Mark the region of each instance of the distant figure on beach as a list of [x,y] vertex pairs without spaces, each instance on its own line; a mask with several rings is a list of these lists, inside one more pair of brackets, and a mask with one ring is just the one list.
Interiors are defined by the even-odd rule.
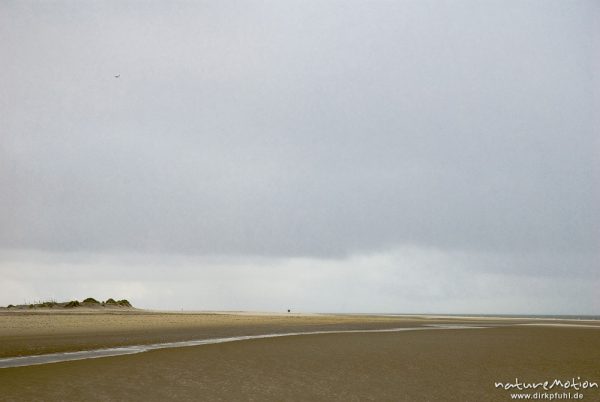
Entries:
[[289,313],[292,311],[289,309],[286,311]]

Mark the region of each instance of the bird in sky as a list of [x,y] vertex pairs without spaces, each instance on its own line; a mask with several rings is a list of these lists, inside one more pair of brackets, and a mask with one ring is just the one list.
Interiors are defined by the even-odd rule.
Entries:
[[120,76],[120,74],[114,76],[115,78],[119,78]]

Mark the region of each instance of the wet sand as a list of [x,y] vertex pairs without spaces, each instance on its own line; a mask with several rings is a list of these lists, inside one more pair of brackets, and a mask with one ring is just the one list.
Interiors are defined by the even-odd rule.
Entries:
[[[133,345],[193,340],[246,335],[334,330],[377,329],[420,326],[434,323],[475,322],[490,323],[484,319],[429,318],[413,316],[395,317],[386,316],[291,314],[270,315],[243,313],[176,313],[150,312],[142,310],[120,311],[60,311],[44,310],[46,311],[0,312],[0,358],[4,357],[74,351]],[[511,323],[520,321],[510,320],[494,320],[490,322]]]
[[[311,400],[478,401],[510,401],[510,392],[494,388],[494,381],[514,381],[515,377],[532,382],[575,377],[600,382],[600,329],[596,327],[512,325],[479,329],[445,329],[388,333],[361,333],[306,335],[151,351],[139,354],[25,367],[0,369],[0,400],[12,401],[105,400],[151,401],[180,400],[233,401],[240,400]],[[205,336],[207,332],[279,329],[296,325],[301,328],[356,326],[368,327],[431,324],[430,320],[422,318],[393,318],[389,321],[380,317],[310,316],[286,317],[226,316],[183,318],[166,315],[173,320],[167,327],[176,332],[175,327],[195,329]],[[149,337],[157,336],[165,326],[147,317],[146,328],[153,328]],[[600,400],[599,389],[582,391],[586,400]],[[84,317],[83,321],[93,327],[105,317]],[[55,332],[64,343],[74,327],[61,332],[55,327]],[[47,346],[47,334],[36,338],[31,328],[29,336]],[[114,325],[127,333],[132,330],[123,322]],[[506,320],[488,320],[493,324],[516,324]],[[0,327],[0,345],[8,331]],[[69,321],[72,317],[58,319]]]

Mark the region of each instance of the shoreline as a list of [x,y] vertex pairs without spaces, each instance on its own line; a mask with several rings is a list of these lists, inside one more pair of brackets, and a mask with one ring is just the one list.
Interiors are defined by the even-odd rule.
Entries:
[[564,321],[585,321],[600,322],[600,316],[586,315],[559,315],[497,314],[455,314],[383,313],[348,313],[326,312],[309,312],[295,311],[291,312],[224,310],[166,310],[135,308],[88,308],[84,307],[70,308],[41,308],[23,309],[0,307],[0,316],[6,314],[116,314],[161,314],[184,315],[224,315],[247,316],[259,316],[288,317],[292,316],[305,317],[333,316],[338,317],[379,317],[402,318],[435,319],[458,319],[481,320],[541,320]]

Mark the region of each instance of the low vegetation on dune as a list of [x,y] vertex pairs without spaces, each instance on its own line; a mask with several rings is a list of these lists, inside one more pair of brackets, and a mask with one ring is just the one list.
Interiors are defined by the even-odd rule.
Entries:
[[65,306],[63,307],[69,308],[78,307],[82,305],[77,300],[73,300],[68,302],[67,302]]
[[124,299],[116,301],[114,299],[110,298],[103,303],[103,304],[109,306],[115,306],[128,307],[132,307],[131,303],[128,300]]
[[110,298],[105,301],[99,301],[92,297],[88,297],[82,301],[74,300],[63,302],[57,302],[54,300],[40,301],[36,301],[32,303],[25,302],[27,303],[16,305],[10,304],[2,309],[65,309],[80,308],[80,307],[101,309],[104,308],[133,308],[132,304],[126,299],[117,300]]
[[91,298],[87,298],[83,300],[83,303],[100,304],[100,302],[95,299],[90,297]]

